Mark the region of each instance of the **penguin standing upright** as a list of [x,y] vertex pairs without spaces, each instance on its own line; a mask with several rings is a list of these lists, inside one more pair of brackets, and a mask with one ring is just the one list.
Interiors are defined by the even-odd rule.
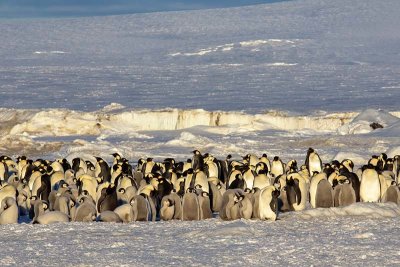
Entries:
[[272,177],[274,178],[278,177],[283,174],[284,174],[284,165],[280,158],[277,156],[275,156],[271,164],[271,168],[270,172]]
[[194,156],[193,154],[192,164],[192,168],[194,171],[199,170],[204,170],[204,162],[203,157],[200,152],[199,150],[194,150],[193,152]]
[[315,152],[313,148],[309,148],[307,152],[307,154],[305,164],[309,172],[310,178],[314,173],[315,172],[320,173],[322,170],[322,162],[317,152]]
[[96,157],[97,163],[96,161],[95,169],[95,173],[96,177],[102,178],[102,181],[105,182],[110,182],[111,180],[111,174],[109,165],[103,159],[99,157]]
[[368,164],[370,165],[366,166],[362,173],[361,179],[360,190],[360,198],[362,202],[379,202],[381,198],[381,186],[380,182],[379,175],[375,168],[372,164]]

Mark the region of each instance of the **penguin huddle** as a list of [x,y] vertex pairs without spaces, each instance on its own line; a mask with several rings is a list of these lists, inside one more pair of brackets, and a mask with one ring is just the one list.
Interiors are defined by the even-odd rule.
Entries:
[[14,159],[7,156],[0,156],[0,224],[17,223],[21,216],[29,217],[32,223],[46,224],[60,222],[119,222],[128,223],[136,221],[177,220],[187,221],[209,219],[218,216],[223,220],[249,219],[276,220],[280,212],[299,211],[308,208],[325,208],[346,206],[356,202],[389,202],[400,203],[399,181],[400,171],[400,155],[389,159],[386,154],[371,157],[366,164],[356,170],[353,162],[349,159],[324,163],[314,149],[308,148],[304,165],[298,166],[296,159],[284,163],[277,155],[270,160],[265,153],[261,157],[251,154],[235,160],[230,154],[224,159],[218,159],[209,153],[203,154],[198,150],[194,150],[192,158],[182,161],[177,161],[173,158],[167,158],[162,161],[156,161],[152,158],[141,159],[133,166],[128,160],[117,153],[112,154],[114,159],[111,164],[99,157],[93,162],[80,158],[74,158],[71,163],[65,159],[59,159],[52,161],[41,159],[32,160],[23,155]]

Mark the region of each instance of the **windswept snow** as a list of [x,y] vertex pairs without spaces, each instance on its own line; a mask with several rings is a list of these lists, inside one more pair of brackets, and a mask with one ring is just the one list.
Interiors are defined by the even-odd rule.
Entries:
[[[118,152],[134,163],[140,157],[186,159],[194,148],[223,159],[228,153],[237,159],[248,153],[278,155],[285,161],[295,159],[302,165],[308,147],[315,147],[324,162],[349,158],[357,165],[364,164],[371,155],[385,152],[391,157],[400,154],[400,111],[399,106],[400,86],[400,1],[295,0],[279,3],[236,8],[70,19],[2,20],[0,24],[0,155],[25,155],[31,158],[73,158],[78,156],[90,160],[96,155],[112,161],[111,153]],[[388,204],[356,204],[345,208],[319,209],[282,214],[277,222],[245,221],[223,222],[216,218],[197,222],[173,222],[137,223],[121,225],[101,223],[80,224],[75,223],[44,226],[27,224],[0,226],[2,249],[0,265],[38,266],[43,264],[73,266],[80,265],[174,265],[213,266],[237,264],[242,265],[353,266],[398,266],[400,262],[399,243],[396,236],[399,226],[399,207]],[[384,127],[374,129],[373,122]]]
[[[393,266],[400,264],[400,255],[395,249],[398,245],[396,234],[400,220],[384,214],[373,216],[352,216],[340,214],[324,216],[326,214],[317,210],[312,218],[305,216],[310,211],[286,213],[279,221],[261,221],[241,220],[229,222],[212,219],[203,221],[183,222],[177,221],[122,224],[104,223],[76,223],[45,225],[24,224],[0,226],[3,249],[0,261],[2,266],[13,265],[36,266],[42,264],[45,257],[47,263],[56,263],[57,265],[74,266],[84,263],[85,266],[125,265],[147,266],[151,265],[208,266],[235,264],[246,265],[316,265]],[[370,205],[365,209],[377,211],[384,210],[399,213],[398,209],[386,204],[379,205]],[[335,208],[340,213],[347,213],[339,208]]]

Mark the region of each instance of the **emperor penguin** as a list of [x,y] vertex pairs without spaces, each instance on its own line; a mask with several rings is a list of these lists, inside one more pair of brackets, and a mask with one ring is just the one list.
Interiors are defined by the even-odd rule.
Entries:
[[3,199],[4,199],[8,197],[12,197],[12,198],[16,199],[17,194],[17,190],[16,189],[13,185],[5,183],[6,182],[2,183],[0,181],[0,210],[2,207],[2,203]]
[[342,159],[341,165],[343,165],[349,172],[353,172],[354,166],[354,164],[352,160],[348,159],[344,159],[343,161]]
[[80,197],[78,201],[79,205],[76,210],[75,215],[73,218],[73,221],[82,222],[90,222],[95,220],[97,212],[96,207],[94,201],[89,194],[85,196],[86,195]]
[[130,202],[131,207],[132,205],[133,219],[135,221],[155,221],[155,209],[152,208],[148,198],[145,196],[141,195],[137,195],[132,198]]
[[245,187],[245,182],[241,173],[237,173],[232,181],[230,178],[230,183],[228,189],[244,189]]
[[239,210],[238,199],[239,191],[242,189],[229,189],[223,194],[222,198],[222,202],[221,207],[219,214],[220,218],[223,220],[231,220],[236,216],[231,213],[234,212],[238,217],[239,215]]
[[315,172],[320,173],[322,170],[322,162],[320,157],[317,152],[315,152],[313,148],[309,148],[307,152],[307,154],[305,164],[306,165],[309,172],[309,175],[312,176]]
[[285,173],[293,173],[298,171],[297,162],[296,160],[290,160],[287,164],[285,168]]
[[27,201],[30,196],[30,195],[27,191],[29,190],[24,190],[24,188],[22,188],[18,190],[17,203],[19,210],[19,215],[23,216],[28,215],[29,209]]
[[122,221],[124,223],[129,223],[134,221],[133,216],[132,206],[129,204],[125,204],[118,206],[114,211],[114,213],[116,213]]
[[197,169],[194,173],[190,183],[190,187],[193,188],[200,188],[205,192],[209,193],[209,186],[207,177],[204,171]]
[[99,213],[100,213],[107,210],[112,211],[117,207],[117,197],[116,188],[113,184],[109,184],[108,186],[101,189],[100,197],[99,198],[97,202],[97,208]]
[[9,173],[8,166],[5,162],[4,158],[1,162],[0,160],[0,180],[3,181],[7,181],[9,177]]
[[[334,197],[334,207],[341,207],[350,205],[356,202],[356,195],[354,190],[351,184],[350,180],[345,177],[345,179],[341,179],[339,176],[338,182],[339,181],[338,185],[335,186],[334,189],[333,193]],[[343,177],[345,176],[340,176]]]
[[174,218],[175,212],[175,204],[173,200],[168,198],[166,195],[162,200],[161,203],[160,215],[160,219],[166,221],[171,220]]
[[400,182],[400,155],[395,155],[393,158],[393,168],[392,172],[393,171],[395,175],[395,180],[398,185]]
[[275,221],[277,218],[277,202],[279,194],[279,190],[274,186],[273,185],[269,185],[255,194],[254,212],[253,213],[256,219],[257,218],[263,220],[271,220]]
[[200,220],[202,220],[212,218],[212,212],[210,203],[209,194],[208,193],[203,191],[201,189],[197,191],[198,199],[200,214]]
[[382,202],[392,202],[398,205],[399,203],[400,205],[400,192],[398,186],[397,186],[394,181],[393,184],[388,187],[382,199]]
[[110,168],[106,161],[99,157],[95,157],[96,159],[95,172],[95,176],[101,178],[103,182],[110,182],[111,180],[111,175]]
[[210,191],[209,198],[210,196],[211,206],[211,210],[214,212],[219,212],[221,208],[222,204],[222,196],[221,192],[218,187],[218,186],[223,187],[219,184],[215,184],[210,182],[209,185]]
[[72,161],[72,168],[75,173],[78,173],[79,169],[82,169],[83,171],[83,173],[87,173],[88,166],[85,160],[81,158],[74,158]]
[[271,169],[271,163],[266,153],[264,153],[259,160],[265,164],[266,164],[268,171],[267,171],[268,173]]
[[18,217],[19,213],[17,204],[15,199],[11,197],[7,197],[2,200],[0,211],[0,225],[9,224],[13,224],[18,222]]
[[192,165],[192,168],[194,171],[199,170],[204,170],[204,162],[203,157],[199,150],[195,150],[191,152],[193,153]]
[[189,188],[188,189],[183,196],[182,205],[182,220],[187,221],[196,220],[200,220],[200,207],[199,200],[196,193],[195,189]]
[[373,165],[369,164],[362,173],[361,179],[360,190],[360,198],[362,202],[379,202],[381,198],[381,184],[378,173]]
[[244,194],[243,193],[242,195],[243,191],[239,189],[236,189],[235,192],[229,200],[229,201],[225,207],[226,216],[228,220],[236,220],[241,218],[240,212],[240,208],[239,204]]
[[239,210],[240,218],[247,219],[251,219],[253,212],[253,207],[252,202],[248,194],[245,194],[241,196],[239,203]]
[[257,188],[262,189],[270,185],[271,185],[271,183],[270,179],[267,175],[267,174],[266,170],[261,170],[254,179],[254,181],[253,188]]
[[287,174],[287,179],[286,186],[287,196],[289,204],[296,211],[304,210],[306,208],[307,198],[309,193],[308,190],[308,184],[305,178],[298,173]]
[[45,211],[49,208],[47,202],[39,199],[35,201],[34,206],[34,214],[33,223],[45,224],[49,224],[63,222],[69,222],[69,216],[62,212],[58,211]]
[[245,183],[244,186],[244,188],[247,188],[251,190],[253,187],[255,177],[255,173],[250,167],[246,166],[246,167],[243,171],[242,176]]
[[[181,199],[176,193],[172,192],[169,195],[165,196],[162,200],[162,205],[161,209],[160,214],[161,219],[166,220],[171,216],[170,212],[171,212],[173,207],[173,214],[171,218],[171,220],[182,220],[182,204]],[[164,210],[163,212],[163,208],[164,206]]]
[[99,222],[109,222],[122,223],[122,221],[118,214],[113,211],[109,210],[107,210],[102,212],[98,215],[98,216],[96,220]]
[[271,164],[271,170],[270,172],[273,178],[278,177],[283,174],[284,174],[284,165],[280,158],[277,156],[275,156]]
[[87,174],[84,174],[77,179],[77,183],[78,189],[80,193],[84,191],[85,191],[93,198],[91,199],[97,200],[97,192],[98,182],[95,177],[91,176]]
[[333,196],[332,187],[330,183],[328,182],[326,174],[322,172],[315,175],[311,178],[310,191],[310,203],[313,209],[314,208],[327,208],[332,207],[334,203],[333,200]]

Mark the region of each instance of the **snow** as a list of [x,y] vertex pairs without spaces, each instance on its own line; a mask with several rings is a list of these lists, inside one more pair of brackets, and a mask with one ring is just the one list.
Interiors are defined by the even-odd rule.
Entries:
[[[231,153],[235,159],[250,153],[276,155],[286,162],[295,158],[302,165],[309,147],[316,149],[324,162],[351,158],[357,167],[365,163],[371,155],[386,152],[390,158],[400,154],[400,111],[398,107],[400,63],[399,43],[400,39],[400,1],[330,0],[295,0],[278,3],[237,8],[68,19],[4,20],[0,23],[0,154],[50,159],[65,157],[70,160],[78,156],[91,161],[95,155],[111,161],[111,153],[118,152],[134,163],[141,157],[188,159],[195,148],[222,158]],[[236,264],[245,265],[353,265],[358,266],[399,265],[398,240],[394,238],[399,226],[399,207],[388,204],[356,204],[345,208],[317,209],[281,214],[278,221],[222,221],[217,218],[196,222],[176,222],[136,223],[119,225],[103,223],[74,223],[43,226],[23,223],[0,227],[3,248],[0,265],[41,265],[45,254],[47,264],[68,265],[198,265],[203,266]],[[372,129],[371,123],[380,123],[384,128]]]
[[[121,224],[105,223],[76,223],[45,225],[24,224],[0,226],[0,232],[4,249],[0,260],[2,265],[21,265],[32,266],[42,264],[45,256],[47,262],[68,266],[83,264],[87,266],[100,265],[138,265],[142,266],[155,265],[183,265],[206,266],[225,265],[234,262],[238,264],[269,265],[369,265],[394,266],[400,264],[400,254],[394,249],[399,244],[394,236],[399,226],[399,220],[390,216],[373,217],[341,215],[327,217],[301,218],[308,211],[287,213],[278,221],[262,221],[242,220],[227,222],[215,218],[203,221],[185,222],[177,221]],[[389,210],[394,207],[385,207]]]

